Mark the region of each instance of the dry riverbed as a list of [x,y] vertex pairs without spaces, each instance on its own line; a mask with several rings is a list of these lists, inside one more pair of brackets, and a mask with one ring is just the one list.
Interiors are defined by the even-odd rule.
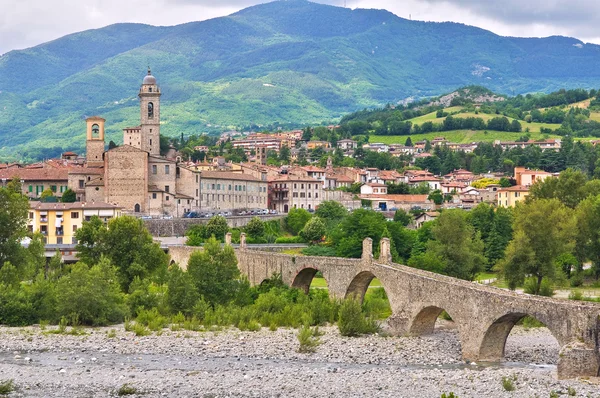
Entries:
[[[561,381],[556,380],[557,344],[546,328],[526,330],[516,326],[508,340],[506,352],[507,364],[465,364],[460,357],[460,345],[456,332],[442,322],[442,326],[431,336],[407,338],[372,336],[357,338],[342,338],[334,327],[322,328],[321,344],[314,354],[298,354],[297,330],[281,329],[277,331],[241,332],[233,329],[219,332],[173,332],[167,329],[159,336],[136,337],[121,326],[86,330],[86,334],[81,336],[46,334],[37,327],[19,328],[0,328],[0,382],[12,378],[17,388],[9,397],[114,397],[124,384],[128,384],[145,397],[417,397],[440,397],[442,393],[454,392],[457,397],[549,397],[552,392],[565,397],[574,392],[580,397],[600,397],[600,387],[595,380]],[[512,379],[516,391],[506,392],[502,384],[503,376]],[[116,332],[116,337],[109,337],[113,328]]]

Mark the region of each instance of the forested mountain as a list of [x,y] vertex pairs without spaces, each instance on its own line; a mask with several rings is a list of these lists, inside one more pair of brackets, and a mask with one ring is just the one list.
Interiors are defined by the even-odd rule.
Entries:
[[255,125],[300,125],[337,120],[347,113],[367,107],[377,107],[409,98],[438,95],[471,84],[483,85],[497,92],[511,95],[535,91],[547,92],[560,88],[600,88],[600,47],[565,37],[530,39],[502,37],[481,29],[454,23],[428,23],[403,19],[383,10],[348,9],[311,3],[303,0],[289,0],[254,6],[227,17],[169,27],[158,27],[134,24],[120,24],[74,34],[27,50],[9,52],[0,57],[0,159],[54,157],[63,149],[81,150],[84,144],[84,117],[99,114],[107,119],[108,138],[120,142],[122,127],[138,124],[137,90],[149,64],[163,91],[163,133],[170,135],[189,134]]

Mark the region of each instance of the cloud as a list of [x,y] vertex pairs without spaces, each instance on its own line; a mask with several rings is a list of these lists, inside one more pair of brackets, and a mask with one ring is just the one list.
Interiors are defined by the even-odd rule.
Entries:
[[[133,22],[157,25],[172,25],[193,21],[199,21],[230,14],[248,6],[264,3],[269,0],[48,0],[0,0],[0,9],[11,11],[0,13],[0,53],[33,46],[74,32],[101,27],[119,22]],[[502,35],[519,36],[537,36],[564,35],[576,37],[586,41],[600,43],[600,34],[597,28],[600,24],[600,0],[572,0],[568,2],[557,0],[485,0],[347,0],[348,7],[386,9],[402,17],[428,21],[454,21],[480,27]],[[342,6],[345,0],[318,0],[319,3]]]

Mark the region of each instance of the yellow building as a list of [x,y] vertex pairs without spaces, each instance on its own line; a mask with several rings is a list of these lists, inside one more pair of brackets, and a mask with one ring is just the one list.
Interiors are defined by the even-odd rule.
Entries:
[[95,215],[105,222],[112,218],[119,217],[122,209],[121,207],[105,203],[96,202],[54,203],[47,203],[32,201],[30,204],[28,223],[29,231],[43,234],[46,244],[76,244],[75,233],[82,225],[84,221],[88,221]]
[[510,187],[497,190],[497,203],[499,207],[513,207],[519,202],[523,201],[529,194],[529,187],[521,185]]

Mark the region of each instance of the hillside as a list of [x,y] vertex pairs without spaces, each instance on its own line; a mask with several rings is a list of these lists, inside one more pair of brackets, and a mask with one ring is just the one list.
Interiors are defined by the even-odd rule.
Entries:
[[83,118],[97,113],[107,119],[108,139],[121,140],[120,129],[138,122],[137,91],[147,65],[151,66],[163,90],[163,132],[168,135],[189,134],[255,125],[303,125],[337,120],[348,112],[400,101],[409,97],[422,98],[452,91],[457,87],[478,83],[503,94],[551,91],[561,87],[600,87],[600,47],[564,37],[526,39],[502,37],[481,29],[454,23],[430,23],[405,20],[383,10],[348,9],[311,3],[303,0],[289,0],[254,6],[227,17],[169,27],[157,27],[135,24],[120,24],[74,34],[30,49],[10,52],[0,57],[0,159],[53,157],[65,149],[81,150],[84,142]]

